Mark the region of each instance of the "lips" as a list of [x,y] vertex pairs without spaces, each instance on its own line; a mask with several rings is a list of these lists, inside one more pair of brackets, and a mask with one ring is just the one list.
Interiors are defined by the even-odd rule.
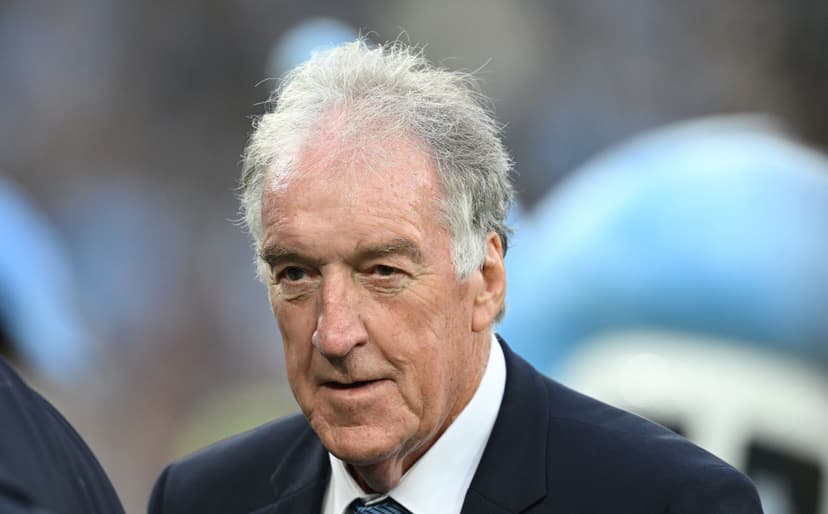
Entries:
[[365,381],[358,381],[350,383],[343,383],[334,381],[326,382],[323,385],[326,387],[337,390],[349,390],[356,389],[370,385],[379,381],[377,380],[369,380]]

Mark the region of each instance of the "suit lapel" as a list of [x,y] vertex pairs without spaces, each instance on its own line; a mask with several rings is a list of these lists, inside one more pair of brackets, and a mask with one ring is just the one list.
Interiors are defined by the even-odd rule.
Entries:
[[294,494],[280,498],[271,504],[251,512],[251,514],[299,514],[318,513],[322,511],[322,502],[324,495],[327,481],[323,480]]
[[549,426],[549,404],[546,388],[540,374],[510,350],[503,340],[499,338],[506,362],[507,374],[503,400],[494,426],[480,463],[467,493],[461,514],[501,514],[521,512],[546,495],[547,455],[547,441]]
[[252,512],[249,514],[304,514],[321,512],[322,504],[330,473],[330,467],[327,452],[315,434],[308,425],[292,448],[273,473],[270,479],[274,491],[275,501]]

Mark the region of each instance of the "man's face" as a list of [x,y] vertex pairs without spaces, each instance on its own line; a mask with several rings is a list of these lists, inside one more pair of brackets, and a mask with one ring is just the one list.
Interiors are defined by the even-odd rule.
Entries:
[[[489,332],[474,329],[472,320],[475,301],[483,280],[478,272],[458,282],[451,261],[450,235],[442,222],[438,204],[440,196],[436,172],[428,156],[404,138],[358,148],[321,137],[300,154],[297,173],[279,187],[267,183],[263,195],[263,254],[270,267],[269,297],[282,334],[289,381],[299,405],[328,450],[354,466],[364,485],[377,490],[388,488],[431,445],[474,394],[488,354]],[[389,479],[372,479],[372,473]]]

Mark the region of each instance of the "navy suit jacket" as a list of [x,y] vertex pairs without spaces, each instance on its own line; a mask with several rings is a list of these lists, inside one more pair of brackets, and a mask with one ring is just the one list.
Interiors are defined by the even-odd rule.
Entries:
[[[462,514],[550,513],[569,514],[751,514],[762,513],[756,490],[748,478],[724,462],[663,427],[580,394],[544,377],[502,343],[508,373],[502,404],[481,461],[466,496]],[[319,514],[330,471],[327,452],[303,416],[297,415],[261,427],[219,443],[167,467],[157,481],[150,502],[149,514]]]
[[40,395],[26,385],[9,365],[0,356],[0,514],[123,514],[123,508],[109,480],[94,456],[78,434],[56,409]]

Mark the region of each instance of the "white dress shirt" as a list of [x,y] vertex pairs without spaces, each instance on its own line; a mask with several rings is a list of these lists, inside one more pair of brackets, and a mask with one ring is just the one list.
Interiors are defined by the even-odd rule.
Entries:
[[506,370],[504,357],[497,339],[492,335],[491,349],[487,365],[480,383],[473,397],[459,415],[434,444],[403,476],[397,486],[386,494],[381,495],[365,493],[346,469],[346,464],[329,453],[332,471],[323,502],[322,514],[343,514],[352,501],[359,497],[366,501],[389,496],[414,514],[459,514],[467,491],[482,456],[500,407],[506,380]]

